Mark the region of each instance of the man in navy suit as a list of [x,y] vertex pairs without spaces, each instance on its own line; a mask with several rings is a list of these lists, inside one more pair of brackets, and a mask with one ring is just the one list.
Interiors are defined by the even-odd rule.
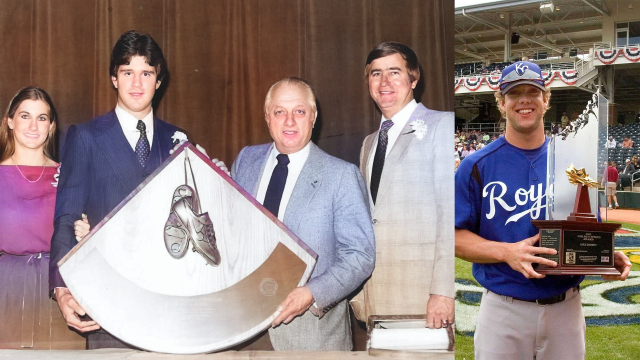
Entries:
[[309,84],[300,78],[285,78],[272,86],[265,99],[265,117],[273,143],[246,147],[241,151],[232,167],[232,177],[319,255],[308,283],[293,290],[278,308],[278,313],[269,330],[270,339],[275,350],[284,351],[351,350],[352,346],[348,308],[346,298],[372,274],[375,260],[375,250],[373,230],[367,204],[367,192],[362,176],[356,166],[326,154],[310,141],[312,130],[317,116],[315,96]]
[[115,109],[86,123],[70,126],[61,162],[61,169],[56,202],[54,230],[51,249],[50,288],[68,325],[83,333],[88,331],[88,348],[113,347],[127,346],[102,330],[95,322],[81,319],[85,312],[66,287],[58,271],[57,262],[77,244],[74,232],[74,222],[80,219],[82,214],[86,214],[90,224],[96,224],[110,212],[169,156],[173,146],[172,136],[180,129],[153,116],[152,100],[167,72],[162,50],[150,36],[133,31],[128,31],[122,35],[116,43],[111,54],[110,69],[111,80],[118,93],[117,105]]

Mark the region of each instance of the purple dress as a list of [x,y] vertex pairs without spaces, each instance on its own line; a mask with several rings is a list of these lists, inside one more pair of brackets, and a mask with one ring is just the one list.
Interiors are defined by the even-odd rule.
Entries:
[[53,221],[57,184],[58,167],[24,166],[0,165],[0,348],[9,349],[31,348],[36,349],[85,349],[85,339],[68,329],[56,303],[48,297],[48,277],[50,244],[53,231]]

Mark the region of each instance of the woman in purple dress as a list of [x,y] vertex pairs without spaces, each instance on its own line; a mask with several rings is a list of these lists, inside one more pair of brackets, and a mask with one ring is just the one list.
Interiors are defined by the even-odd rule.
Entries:
[[53,103],[45,91],[36,87],[26,87],[18,92],[11,101],[0,125],[0,348],[9,349],[31,348],[36,349],[85,349],[85,339],[68,328],[57,306],[48,296],[48,277],[50,244],[53,231],[53,221],[56,193],[58,165],[52,158],[57,120]]

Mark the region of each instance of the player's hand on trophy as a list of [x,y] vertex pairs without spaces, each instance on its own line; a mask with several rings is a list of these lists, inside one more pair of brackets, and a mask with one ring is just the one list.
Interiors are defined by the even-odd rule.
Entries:
[[452,324],[453,325],[455,312],[454,310],[455,302],[454,298],[433,294],[428,299],[426,311],[427,316],[426,323],[426,327],[431,328],[436,328],[447,327]]
[[81,332],[87,332],[96,330],[101,327],[93,320],[87,321],[80,320],[80,316],[86,315],[85,311],[76,301],[67,288],[59,287],[54,290],[54,295],[63,316],[68,326],[69,326]]
[[506,250],[503,256],[503,261],[507,263],[512,269],[521,273],[527,278],[543,278],[545,275],[537,273],[533,268],[532,264],[535,263],[547,265],[553,267],[557,266],[557,262],[535,255],[540,254],[554,255],[558,252],[554,249],[536,246],[535,245],[540,239],[539,233],[531,237],[515,243],[505,243]]
[[296,317],[303,314],[314,303],[314,298],[310,290],[305,286],[298,287],[292,291],[278,307],[276,313],[278,314],[272,323],[272,327],[276,327],[282,323],[288,324]]
[[[219,169],[223,171],[229,176],[230,176],[230,172],[225,163],[217,158],[210,158],[210,159]],[[202,153],[206,156],[209,157],[209,156],[205,149],[198,144],[195,144],[195,147]],[[185,142],[183,141],[178,143],[174,146],[174,147],[170,152],[170,154],[172,154]]]
[[88,234],[90,230],[90,225],[88,221],[87,216],[86,214],[82,214],[82,219],[74,222],[74,229],[76,240],[78,241],[82,240],[82,238]]
[[[178,141],[176,142],[174,146],[169,152],[169,154],[173,154],[176,150],[186,142],[189,141],[185,138]],[[209,157],[209,156],[204,148],[197,144],[194,144],[196,148],[206,156]]]
[[211,160],[219,169],[223,171],[229,176],[230,176],[230,172],[226,165],[223,161],[216,158],[212,158]]
[[[216,158],[211,158],[211,160],[219,169],[223,171],[230,177],[230,173],[225,163],[222,161]],[[195,144],[196,148],[208,157],[210,157],[209,156],[205,150],[205,149],[200,146],[201,145]]]
[[187,141],[185,139],[184,141],[180,141],[176,143],[175,144],[174,146],[169,152],[170,155],[174,153],[180,146],[182,146],[183,143]]
[[621,275],[602,275],[602,278],[609,281],[618,280],[624,281],[627,277],[631,269],[632,265],[629,259],[623,252],[619,251],[614,251],[614,266],[619,272],[620,270]]

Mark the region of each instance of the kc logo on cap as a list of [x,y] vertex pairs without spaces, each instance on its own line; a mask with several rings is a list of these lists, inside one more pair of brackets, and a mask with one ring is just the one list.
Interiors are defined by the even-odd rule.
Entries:
[[535,86],[544,91],[545,87],[540,67],[536,64],[531,62],[519,61],[505,68],[501,74],[500,83],[500,88],[502,93],[505,94],[514,87],[523,84],[527,84]]
[[528,67],[525,63],[520,62],[515,64],[516,71],[518,75],[523,76]]

